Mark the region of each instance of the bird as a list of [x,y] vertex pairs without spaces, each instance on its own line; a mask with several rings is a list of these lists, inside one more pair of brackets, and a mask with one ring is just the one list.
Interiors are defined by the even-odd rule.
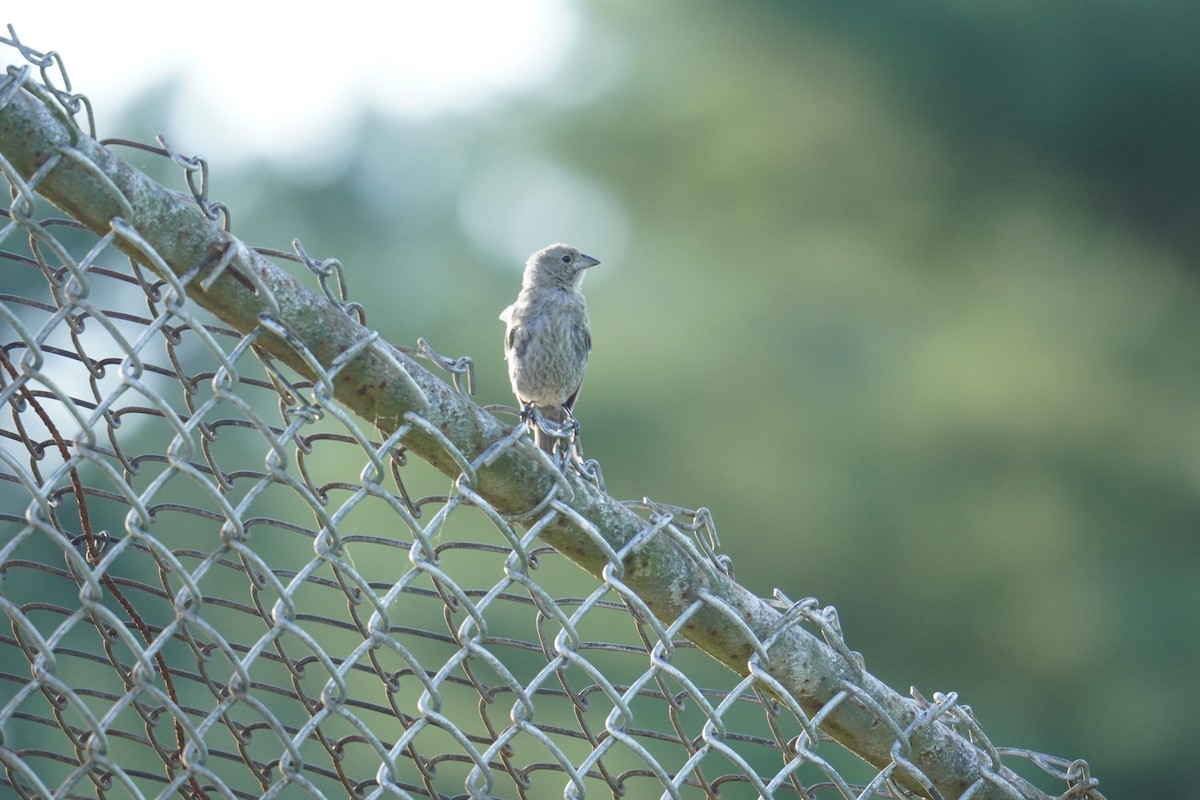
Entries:
[[515,301],[499,315],[505,324],[504,351],[512,390],[520,406],[520,419],[532,428],[536,446],[552,456],[559,436],[552,435],[539,425],[539,417],[560,428],[570,425],[573,434],[579,429],[572,410],[579,394],[592,344],[586,301],[580,289],[585,270],[601,262],[569,245],[558,243],[546,247],[532,254],[525,263],[521,289]]

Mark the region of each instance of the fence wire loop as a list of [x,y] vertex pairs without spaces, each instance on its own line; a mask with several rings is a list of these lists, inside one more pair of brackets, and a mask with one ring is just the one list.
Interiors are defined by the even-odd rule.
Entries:
[[434,350],[424,338],[417,338],[418,354],[435,364],[441,369],[451,374],[452,384],[456,390],[468,396],[474,396],[475,392],[474,371],[474,361],[468,356],[452,358],[443,355]]
[[[0,50],[17,60],[0,83],[0,171],[8,190],[0,241],[0,606],[10,625],[0,635],[0,791],[26,798],[121,794],[133,798],[584,798],[1082,798],[1102,800],[1088,763],[992,745],[972,711],[952,693],[900,697],[872,677],[846,642],[835,609],[778,592],[765,603],[736,583],[709,509],[609,498],[598,462],[584,459],[574,427],[538,423],[562,440],[553,459],[536,446],[511,409],[476,407],[473,359],[443,356],[420,337],[415,347],[393,346],[369,329],[340,260],[312,258],[296,239],[291,252],[249,247],[231,235],[229,208],[211,198],[208,160],[178,153],[160,136],[157,146],[108,138],[178,168],[176,188],[153,194],[213,235],[184,259],[162,245],[159,217],[95,149],[91,104],[73,91],[61,58],[26,47],[10,26]],[[345,387],[368,361],[407,404],[385,423],[358,415]],[[73,177],[89,186],[101,220],[67,202],[79,219],[50,216],[56,183]],[[3,128],[17,118],[59,127],[34,161]],[[297,307],[351,332],[334,351],[313,338]],[[259,304],[236,325],[220,312],[228,288]],[[441,408],[454,407],[490,438],[467,443]],[[271,271],[289,266],[320,287],[297,301],[300,282]],[[1012,770],[1014,762],[1036,774],[1033,783]],[[965,773],[965,790],[943,791]]]

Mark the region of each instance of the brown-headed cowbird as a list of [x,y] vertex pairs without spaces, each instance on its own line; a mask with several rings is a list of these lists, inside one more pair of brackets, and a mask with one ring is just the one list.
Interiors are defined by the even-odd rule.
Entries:
[[576,425],[572,411],[582,383],[591,346],[590,328],[585,299],[580,289],[584,270],[600,262],[565,244],[554,244],[535,253],[526,261],[521,290],[515,302],[501,313],[500,318],[507,324],[503,345],[512,388],[521,408],[521,418],[533,428],[537,446],[552,455],[557,438],[544,431],[538,423],[539,415],[556,426]]

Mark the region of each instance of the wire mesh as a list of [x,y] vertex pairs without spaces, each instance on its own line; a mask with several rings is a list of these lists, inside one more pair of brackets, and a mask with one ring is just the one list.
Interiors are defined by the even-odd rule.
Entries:
[[[608,544],[562,500],[561,490],[604,489],[596,464],[566,463],[545,501],[516,516],[479,488],[478,472],[504,454],[538,462],[522,430],[508,430],[476,456],[416,412],[391,430],[376,431],[342,402],[335,383],[346,359],[310,378],[266,352],[267,334],[287,340],[298,322],[278,295],[266,298],[275,313],[239,330],[188,300],[214,276],[196,268],[179,277],[162,268],[171,258],[148,247],[131,199],[99,231],[74,209],[64,218],[42,197],[42,185],[95,136],[89,103],[74,93],[58,56],[30,50],[11,31],[2,44],[17,63],[0,86],[0,118],[29,97],[79,134],[35,170],[23,169],[0,132],[0,166],[9,189],[0,240],[0,603],[11,625],[0,637],[0,784],[18,797],[725,797],[1101,797],[1086,763],[994,746],[955,695],[912,696],[897,716],[844,640],[834,610],[777,596],[771,636],[762,637],[717,590],[700,590],[675,617],[660,615],[628,577],[629,559],[650,541],[666,540],[715,585],[728,574],[708,512],[629,502],[641,528],[630,542]],[[772,647],[802,628],[842,670],[819,705],[790,696]],[[183,196],[214,230],[228,227],[225,208],[206,197],[207,164],[169,149],[111,140],[108,150],[137,146],[183,168]],[[733,672],[696,647],[696,619],[713,606],[752,643]],[[311,260],[298,245],[293,253],[257,251],[294,270],[310,273],[340,313],[361,323],[361,308],[346,299],[339,264]],[[933,730],[962,743],[981,766],[960,786],[939,777],[937,760],[913,745]],[[548,530],[566,517],[609,556],[594,578],[547,542]],[[470,390],[470,360],[444,358],[422,341],[406,353],[445,373],[461,403]],[[849,718],[886,736],[885,759],[860,756]],[[422,435],[437,437],[458,473],[408,449]],[[816,670],[792,680],[825,681]]]

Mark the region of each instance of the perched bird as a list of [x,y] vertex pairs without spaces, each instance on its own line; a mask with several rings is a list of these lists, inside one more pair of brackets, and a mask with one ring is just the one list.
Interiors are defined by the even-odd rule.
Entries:
[[557,426],[576,425],[572,411],[582,383],[591,346],[590,328],[585,299],[580,289],[584,270],[601,262],[566,244],[554,244],[534,253],[525,264],[521,290],[515,302],[499,315],[505,323],[504,351],[512,388],[521,408],[521,418],[534,429],[535,443],[546,453],[553,454],[556,439],[538,425],[538,415]]

